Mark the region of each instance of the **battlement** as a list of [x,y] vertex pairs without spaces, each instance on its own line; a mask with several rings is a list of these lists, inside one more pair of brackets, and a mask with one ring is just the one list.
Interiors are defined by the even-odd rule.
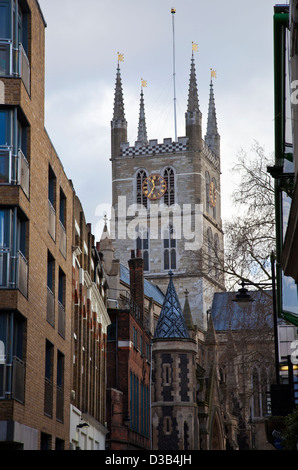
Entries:
[[133,156],[154,155],[171,153],[187,151],[188,149],[188,137],[179,137],[177,142],[173,142],[171,138],[165,138],[162,143],[159,144],[157,140],[150,140],[146,146],[141,142],[136,141],[135,146],[131,147],[128,143],[121,144],[121,155],[125,157],[126,156]]

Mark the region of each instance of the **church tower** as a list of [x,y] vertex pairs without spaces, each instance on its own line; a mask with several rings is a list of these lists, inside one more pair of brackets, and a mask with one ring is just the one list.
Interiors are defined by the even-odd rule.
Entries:
[[126,266],[132,249],[140,249],[144,260],[145,277],[166,292],[168,283],[168,273],[171,269],[175,276],[177,295],[182,299],[186,290],[194,324],[201,328],[206,329],[207,310],[211,307],[213,292],[224,290],[223,276],[220,268],[222,263],[223,239],[220,202],[220,137],[218,133],[213,84],[211,78],[207,129],[204,141],[202,134],[202,114],[200,109],[194,56],[192,53],[190,72],[187,108],[185,115],[185,135],[174,141],[170,138],[164,138],[162,143],[147,138],[144,93],[141,89],[137,139],[132,147],[127,140],[127,123],[125,119],[122,84],[119,63],[117,70],[113,119],[111,123],[112,147],[111,159],[112,165],[112,207],[111,235],[114,240],[115,255]]

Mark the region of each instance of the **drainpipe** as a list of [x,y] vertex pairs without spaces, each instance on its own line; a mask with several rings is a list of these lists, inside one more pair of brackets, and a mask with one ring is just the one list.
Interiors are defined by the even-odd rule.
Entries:
[[[276,5],[274,8],[274,72],[275,120],[275,165],[278,169],[283,166],[283,161],[285,150],[285,69],[286,31],[289,24],[289,9],[288,5]],[[275,179],[275,205],[276,227],[276,270],[277,292],[277,313],[280,317],[281,309],[281,275],[280,262],[282,243],[282,194],[279,188],[278,175]]]

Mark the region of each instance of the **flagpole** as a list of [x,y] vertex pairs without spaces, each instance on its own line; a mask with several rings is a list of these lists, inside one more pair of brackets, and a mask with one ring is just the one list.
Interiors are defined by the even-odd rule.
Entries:
[[175,25],[174,16],[176,12],[176,9],[172,8],[171,11],[172,15],[173,33],[173,73],[174,93],[174,114],[175,134],[175,142],[177,142],[177,126],[176,107],[176,80],[175,61]]

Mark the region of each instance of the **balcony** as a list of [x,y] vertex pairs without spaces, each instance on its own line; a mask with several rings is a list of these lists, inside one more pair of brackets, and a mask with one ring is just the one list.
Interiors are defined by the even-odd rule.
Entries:
[[18,156],[16,157],[12,155],[12,151],[11,147],[7,146],[8,147],[0,147],[0,184],[19,185],[21,186],[25,194],[29,199],[29,186],[30,174],[29,163],[20,148],[18,151]]
[[28,58],[24,49],[21,43],[19,44],[19,48],[13,48],[12,40],[8,39],[0,39],[0,76],[4,77],[9,76],[19,77],[23,79],[22,80],[28,93],[30,93],[30,64]]
[[25,365],[23,361],[16,357],[12,357],[12,363],[0,363],[0,399],[14,399],[24,404],[25,386]]
[[26,259],[21,252],[18,252],[16,256],[12,256],[10,248],[4,248],[0,247],[0,288],[5,289],[19,289],[26,298],[28,294],[28,264]]

